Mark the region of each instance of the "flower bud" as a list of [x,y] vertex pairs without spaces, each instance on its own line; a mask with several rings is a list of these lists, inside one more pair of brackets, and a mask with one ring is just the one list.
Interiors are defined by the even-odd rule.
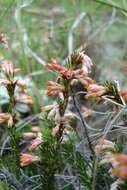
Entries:
[[127,166],[118,166],[112,169],[112,174],[117,177],[125,179],[127,179]]
[[40,132],[40,128],[37,126],[32,126],[31,131],[36,133]]
[[32,97],[26,94],[21,94],[23,95],[17,95],[15,98],[15,100],[17,103],[30,104],[30,105],[33,104],[33,100]]
[[55,125],[57,126],[53,128],[52,131],[52,135],[53,137],[57,136],[57,135],[59,131],[59,125]]
[[22,167],[32,164],[33,162],[40,161],[41,160],[39,156],[35,156],[27,153],[23,153],[22,155],[21,153],[20,160],[20,164]]
[[22,134],[22,138],[25,140],[30,140],[34,138],[36,138],[37,134],[32,132],[26,132]]
[[114,151],[115,149],[115,143],[112,142],[105,139],[101,141],[100,141],[99,145],[96,145],[95,147],[95,151],[97,154],[100,153],[107,151]]
[[33,140],[32,140],[28,146],[28,150],[30,150],[30,151],[35,149],[40,145],[42,144],[43,140],[42,141],[42,136],[38,135],[40,136],[37,137]]

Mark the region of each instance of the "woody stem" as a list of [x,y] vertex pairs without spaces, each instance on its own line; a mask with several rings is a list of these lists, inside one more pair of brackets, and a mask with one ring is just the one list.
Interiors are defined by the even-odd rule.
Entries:
[[10,128],[8,129],[9,133],[10,141],[11,151],[13,164],[12,165],[12,172],[16,174],[17,177],[19,177],[20,167],[19,158],[18,160],[19,156],[19,149],[17,136],[15,124],[15,112],[14,114],[15,110],[14,111],[15,107],[14,92],[15,88],[12,86],[11,85],[8,89],[8,93],[10,97],[9,107],[8,112],[13,118],[13,124],[12,128]]
[[85,131],[85,134],[88,142],[89,148],[93,156],[95,154],[90,140],[87,128],[83,117],[81,111],[80,113],[80,109],[78,105],[76,97],[73,91],[72,89],[72,97],[74,105],[80,118]]
[[[68,103],[69,93],[69,82],[66,86],[66,89],[64,93],[64,104],[63,102],[62,107],[61,105],[59,110],[61,118],[64,116]],[[59,143],[62,141],[63,132],[65,127],[64,128],[64,124],[65,123],[61,122],[59,128],[59,130],[57,140]]]

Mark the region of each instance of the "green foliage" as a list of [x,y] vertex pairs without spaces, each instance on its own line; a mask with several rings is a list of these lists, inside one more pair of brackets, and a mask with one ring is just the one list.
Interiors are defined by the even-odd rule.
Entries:
[[119,185],[118,190],[126,190],[127,188],[127,182],[126,182],[123,184]]

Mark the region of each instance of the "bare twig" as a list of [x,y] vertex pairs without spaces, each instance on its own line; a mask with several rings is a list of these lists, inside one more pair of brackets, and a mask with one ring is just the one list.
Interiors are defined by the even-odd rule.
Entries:
[[73,92],[72,90],[72,97],[74,105],[77,111],[80,118],[85,131],[85,133],[88,143],[90,149],[93,156],[95,154],[90,140],[87,129],[86,125],[84,121],[84,119],[81,112],[80,113],[80,108],[79,107],[74,93]]

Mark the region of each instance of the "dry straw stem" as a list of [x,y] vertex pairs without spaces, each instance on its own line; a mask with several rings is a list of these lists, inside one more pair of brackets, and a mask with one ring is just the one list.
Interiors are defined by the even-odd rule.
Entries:
[[22,15],[22,10],[27,7],[31,5],[35,0],[27,0],[23,2],[22,1],[18,1],[17,6],[15,10],[14,18],[16,22],[19,32],[21,41],[21,43],[25,56],[30,56],[34,58],[37,62],[44,66],[46,65],[45,61],[40,57],[38,56],[36,52],[35,52],[30,48],[28,44],[28,40],[29,40],[26,28],[23,26],[21,17]]

